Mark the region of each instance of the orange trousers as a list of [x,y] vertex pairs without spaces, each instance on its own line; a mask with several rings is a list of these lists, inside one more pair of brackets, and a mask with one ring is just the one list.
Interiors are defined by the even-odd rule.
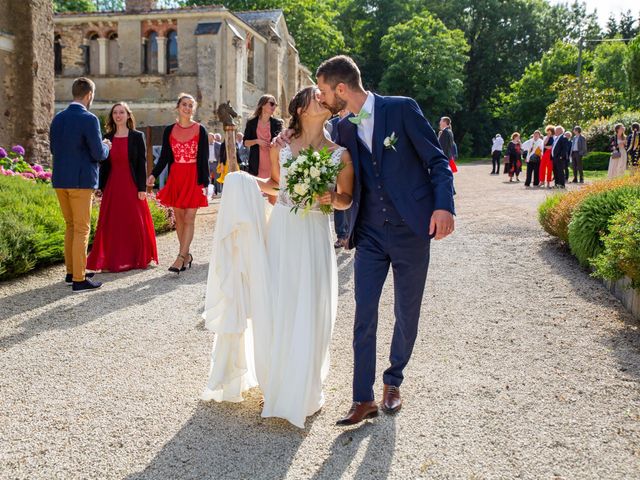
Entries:
[[87,253],[91,224],[91,216],[93,189],[55,189],[66,226],[64,252],[66,271],[72,275],[74,281],[85,281]]

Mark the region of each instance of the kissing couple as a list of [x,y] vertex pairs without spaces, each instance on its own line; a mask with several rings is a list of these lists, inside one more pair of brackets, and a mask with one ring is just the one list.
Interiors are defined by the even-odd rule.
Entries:
[[[376,375],[376,337],[379,299],[390,265],[393,270],[395,302],[395,323],[388,368],[384,371],[381,409],[392,415],[402,407],[400,389],[415,342],[430,256],[430,241],[443,239],[454,231],[453,174],[433,130],[413,98],[383,97],[364,90],[357,64],[348,56],[337,56],[323,62],[316,71],[317,85],[301,89],[291,101],[288,110],[291,119],[288,129],[276,138],[271,149],[271,178],[260,180],[240,171],[227,176],[215,229],[204,311],[205,326],[216,333],[204,400],[240,402],[245,391],[258,385],[264,397],[262,417],[280,417],[303,429],[306,418],[324,406],[322,385],[329,371],[329,347],[337,310],[338,283],[336,259],[328,217],[319,210],[324,204],[349,214],[348,248],[355,248],[354,275],[355,314],[353,340],[354,361],[351,407],[337,425],[352,425],[379,414],[373,388]],[[296,211],[287,191],[287,163],[309,146],[317,151],[328,148],[333,162],[342,164],[335,190],[323,193],[309,212]],[[335,124],[330,140],[325,130],[325,121],[342,110],[353,111]],[[278,196],[271,212],[260,192]]]

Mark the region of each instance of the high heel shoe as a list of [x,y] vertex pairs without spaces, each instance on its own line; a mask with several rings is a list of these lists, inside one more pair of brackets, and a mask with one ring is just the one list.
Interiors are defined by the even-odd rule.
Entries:
[[[193,257],[189,252],[188,254],[189,258],[188,267],[190,269],[192,264],[193,258]],[[184,267],[183,265],[183,269],[187,269]]]
[[168,270],[169,271],[173,273],[177,273],[178,274],[182,271],[186,270],[185,263],[186,258],[182,255],[180,253],[177,257],[182,259],[182,267],[180,268],[172,266],[169,267]]

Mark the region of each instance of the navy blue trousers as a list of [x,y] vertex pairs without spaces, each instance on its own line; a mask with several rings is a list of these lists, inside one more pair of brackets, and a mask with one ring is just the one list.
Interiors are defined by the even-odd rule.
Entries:
[[374,400],[373,386],[375,382],[376,370],[376,338],[379,300],[390,266],[393,271],[395,306],[394,304],[395,323],[390,355],[390,365],[384,373],[383,378],[384,384],[400,386],[403,380],[403,371],[411,356],[417,334],[421,305],[429,263],[430,240],[420,238],[406,225],[393,225],[386,222],[383,226],[366,224],[359,221],[355,231],[356,251],[354,265],[354,275],[356,310],[353,341],[354,357],[353,401],[363,402]]
[[349,232],[348,217],[346,211],[340,210],[334,210],[334,219],[335,229],[336,235],[338,239],[343,239],[347,237]]

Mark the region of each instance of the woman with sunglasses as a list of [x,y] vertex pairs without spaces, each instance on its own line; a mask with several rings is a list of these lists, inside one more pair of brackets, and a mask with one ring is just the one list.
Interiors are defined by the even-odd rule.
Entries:
[[[270,149],[271,140],[279,134],[283,128],[283,120],[273,117],[277,104],[275,97],[267,94],[262,96],[251,119],[246,124],[244,135],[244,145],[250,149],[249,156],[249,163],[248,172],[253,175],[259,178],[270,178],[271,174]],[[275,202],[275,197],[269,196],[269,199],[272,204]]]

